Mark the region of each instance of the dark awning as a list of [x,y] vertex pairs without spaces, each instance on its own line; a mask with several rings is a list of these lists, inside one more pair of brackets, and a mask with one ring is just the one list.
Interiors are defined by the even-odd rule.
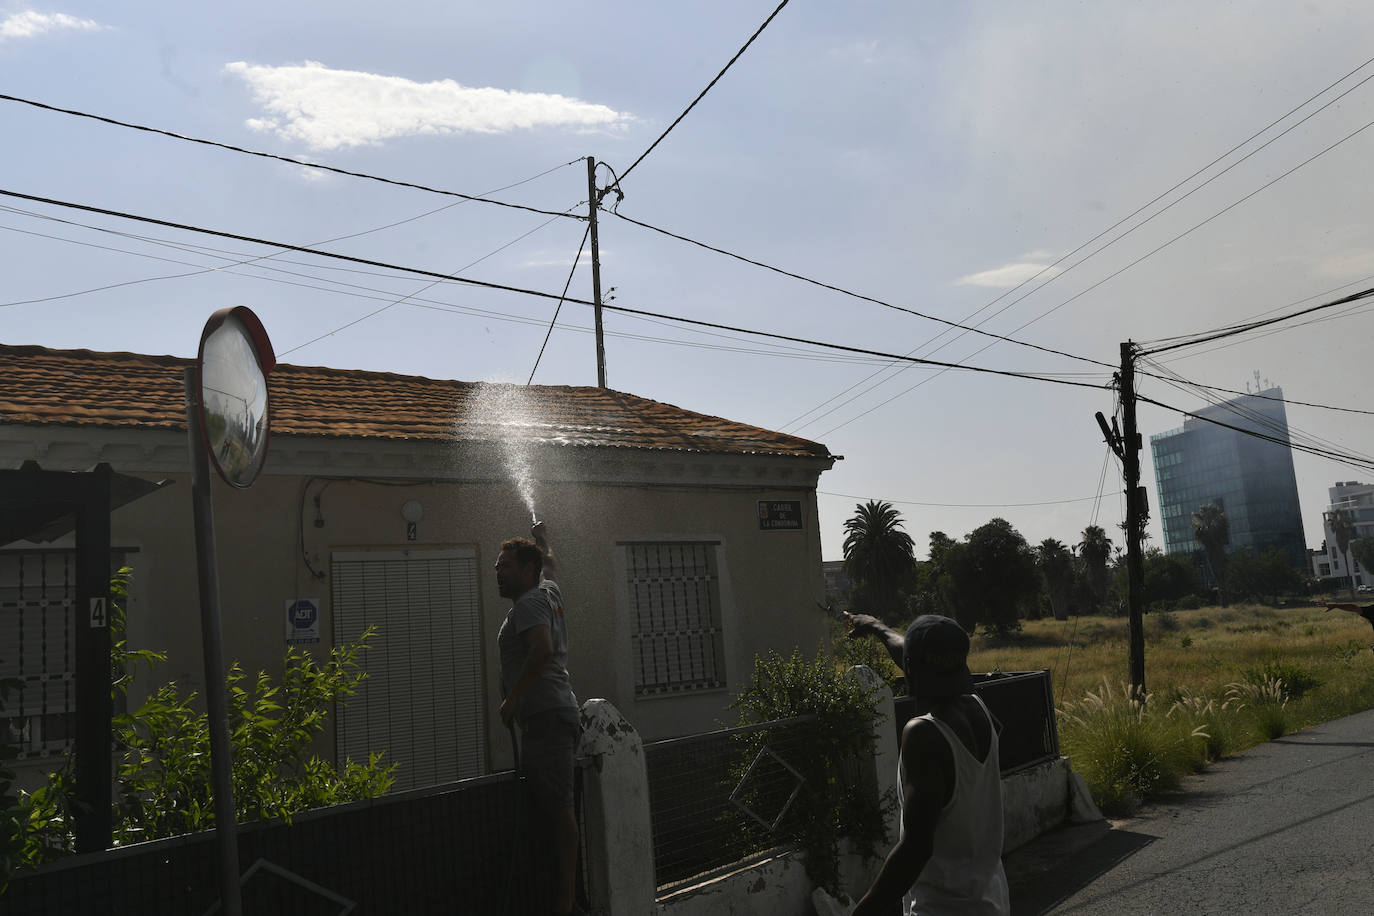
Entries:
[[[80,472],[61,472],[43,471],[36,462],[29,461],[18,470],[0,471],[0,547],[21,540],[40,543],[51,542],[73,531],[75,527],[74,503],[80,490],[77,481]],[[171,484],[168,479],[154,482],[123,474],[110,473],[110,512]],[[71,477],[71,487],[62,487],[64,477]]]

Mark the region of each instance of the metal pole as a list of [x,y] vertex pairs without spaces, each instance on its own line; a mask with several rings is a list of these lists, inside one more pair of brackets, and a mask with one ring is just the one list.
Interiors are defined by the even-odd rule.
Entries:
[[233,796],[230,742],[227,715],[226,684],[222,652],[218,573],[209,466],[200,425],[197,392],[199,382],[196,368],[186,368],[184,375],[201,616],[201,625],[208,727],[210,743],[221,898],[226,916],[242,916],[235,807]]
[[591,156],[586,157],[589,200],[590,238],[591,245],[595,333],[598,387],[607,388],[602,318],[602,303],[599,258],[597,213],[599,204],[595,180],[595,159]]
[[111,671],[110,604],[110,559],[111,537],[110,510],[111,466],[102,462],[90,474],[70,475],[80,480],[81,499],[76,512],[76,539],[77,553],[75,643],[76,675],[76,791],[80,803],[72,815],[77,853],[101,852],[112,845]]
[[1128,341],[1121,344],[1120,392],[1123,418],[1122,454],[1127,506],[1126,531],[1128,584],[1129,636],[1129,677],[1133,693],[1140,698],[1145,695],[1145,665],[1142,604],[1144,579],[1141,540],[1144,524],[1144,515],[1139,485],[1141,438],[1137,428],[1134,382],[1135,346]]

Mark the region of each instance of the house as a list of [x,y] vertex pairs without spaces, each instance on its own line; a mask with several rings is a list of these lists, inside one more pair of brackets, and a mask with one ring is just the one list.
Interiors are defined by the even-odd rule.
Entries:
[[[381,749],[402,765],[396,788],[443,782],[510,766],[511,751],[498,715],[496,634],[509,603],[499,597],[491,569],[501,539],[528,533],[532,512],[547,522],[571,619],[570,669],[579,698],[610,698],[648,739],[700,732],[734,718],[727,703],[751,674],[754,655],[770,650],[814,652],[826,634],[815,487],[837,458],[817,443],[607,389],[470,383],[374,372],[278,365],[269,378],[271,440],[262,476],[246,491],[213,481],[226,662],[279,675],[288,643],[322,653],[376,625],[363,691],[338,713],[325,742],[342,758]],[[120,475],[170,483],[116,510],[111,519],[116,560],[134,568],[128,628],[130,645],[166,651],[169,661],[134,683],[133,704],[166,679],[204,691],[183,380],[190,359],[0,345],[0,470],[35,462],[45,470],[86,470],[103,461]],[[58,598],[70,536],[53,544],[0,544],[0,675],[24,678],[25,698],[5,714],[31,760],[67,752],[67,700],[57,688],[72,663],[60,647],[70,613]]]

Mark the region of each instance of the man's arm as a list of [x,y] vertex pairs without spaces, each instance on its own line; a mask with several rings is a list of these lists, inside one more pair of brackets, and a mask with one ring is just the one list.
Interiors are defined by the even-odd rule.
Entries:
[[1356,604],[1343,602],[1339,603],[1330,602],[1323,600],[1322,604],[1326,610],[1337,609],[1358,614],[1362,614],[1362,608]]
[[854,909],[852,916],[887,913],[913,885],[933,853],[933,838],[939,814],[948,802],[952,789],[947,771],[940,761],[944,739],[933,724],[917,719],[908,723],[902,735],[902,813],[903,835],[888,855],[874,883]]
[[536,545],[540,550],[543,557],[542,564],[544,579],[555,580],[557,566],[547,536],[545,525],[542,521],[537,521],[532,526],[531,533]]
[[526,657],[514,686],[501,703],[500,712],[503,723],[509,726],[515,715],[518,698],[537,682],[544,668],[553,654],[552,636],[550,627],[546,625],[536,625],[524,631],[520,635],[526,648]]
[[865,636],[873,636],[883,643],[893,661],[899,669],[904,669],[904,637],[875,617],[865,614],[853,614],[845,613],[844,620],[849,638],[856,639]]

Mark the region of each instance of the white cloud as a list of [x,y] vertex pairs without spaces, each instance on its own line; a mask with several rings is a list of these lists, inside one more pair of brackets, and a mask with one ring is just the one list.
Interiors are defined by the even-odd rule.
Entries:
[[246,122],[251,129],[272,132],[322,150],[376,143],[390,138],[467,132],[494,133],[553,126],[580,128],[615,127],[633,119],[605,106],[553,94],[466,87],[451,80],[420,83],[405,78],[329,68],[317,62],[275,67],[251,65],[242,61],[226,64],[225,71],[246,81],[266,115]]
[[1040,279],[1047,280],[1060,272],[1059,268],[1049,266],[1045,264],[1032,262],[1017,262],[966,276],[956,281],[957,285],[966,285],[999,288],[1010,288],[1015,287],[1039,275]]
[[29,10],[12,14],[0,21],[0,40],[30,38],[46,33],[63,30],[96,31],[107,28],[99,23],[88,19],[82,19],[63,13],[42,13]]

